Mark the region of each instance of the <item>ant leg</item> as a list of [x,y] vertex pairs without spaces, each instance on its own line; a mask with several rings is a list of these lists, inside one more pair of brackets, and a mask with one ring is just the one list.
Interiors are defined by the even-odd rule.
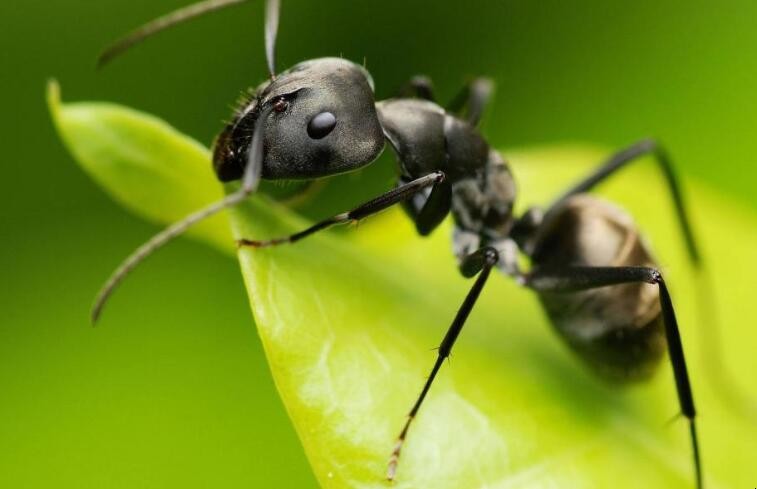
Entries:
[[476,78],[466,84],[463,88],[452,100],[446,107],[447,112],[461,115],[464,110],[467,109],[467,114],[465,118],[471,125],[475,126],[479,123],[484,111],[490,100],[494,90],[494,84],[492,79],[482,77]]
[[[668,154],[656,140],[644,139],[613,155],[592,174],[559,197],[550,207],[547,213],[575,194],[588,191],[626,165],[638,160],[641,156],[649,154],[653,155],[663,174],[673,201],[690,259],[702,274],[698,283],[699,293],[710,301],[712,296],[711,285],[711,278],[708,271],[702,267],[702,260],[687,213],[683,195]],[[727,405],[740,411],[742,415],[753,418],[756,411],[754,400],[749,398],[734,381],[733,376],[723,364],[719,328],[716,315],[705,300],[700,300],[700,316],[706,318],[707,326],[703,329],[708,335],[704,343],[706,347],[703,354],[711,366],[706,371],[711,378],[711,383],[716,386],[728,400]],[[527,223],[523,228],[527,235],[534,227],[534,223]],[[517,229],[522,222],[515,225]],[[544,221],[540,216],[538,221]]]
[[658,270],[647,267],[568,267],[555,270],[537,270],[523,277],[524,285],[536,291],[559,293],[567,293],[618,284],[643,282],[657,285],[668,349],[675,379],[681,412],[689,421],[691,439],[697,488],[702,489],[703,485],[698,439],[695,424],[696,412],[679,330],[671,298],[662,276]]
[[668,154],[660,144],[652,139],[644,139],[614,154],[594,172],[586,178],[575,185],[554,201],[545,214],[545,219],[553,209],[558,207],[565,201],[576,194],[587,192],[622,168],[631,162],[638,161],[640,157],[650,154],[654,157],[664,177],[675,206],[690,258],[695,265],[699,265],[701,260],[687,213],[683,195]]
[[[451,208],[452,192],[451,184],[446,180],[435,185],[430,189],[416,194],[401,203],[402,207],[415,224],[418,234],[422,236],[427,236],[440,224],[449,213]],[[410,182],[405,177],[401,177],[399,181],[400,186]]]
[[415,97],[433,102],[435,101],[432,81],[429,77],[422,75],[416,75],[403,85],[398,92],[398,96],[403,98],[410,97]]
[[365,203],[347,212],[342,213],[321,221],[301,231],[288,236],[265,240],[258,240],[242,239],[238,241],[238,246],[248,246],[258,248],[278,245],[295,242],[319,231],[338,224],[358,221],[364,218],[377,213],[391,206],[408,199],[426,188],[435,186],[445,180],[444,172],[439,171],[427,175],[400,186]]
[[491,270],[497,263],[499,259],[497,251],[489,246],[479,249],[465,258],[460,266],[461,273],[467,278],[479,275],[464,300],[442,341],[438,349],[438,356],[417,400],[408,414],[408,418],[399,436],[389,461],[387,471],[387,479],[391,481],[395,477],[400,454],[411,423],[416,416],[443,362],[449,356],[450,352],[479,296],[490,274]]

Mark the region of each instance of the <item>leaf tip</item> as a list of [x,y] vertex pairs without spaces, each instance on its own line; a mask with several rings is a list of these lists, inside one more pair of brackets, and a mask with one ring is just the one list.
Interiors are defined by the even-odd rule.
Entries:
[[54,77],[47,80],[46,91],[46,99],[49,110],[55,122],[57,123],[61,102],[61,91],[59,83]]
[[60,85],[56,78],[51,78],[47,80],[46,90],[47,100],[48,104],[52,106],[60,103]]

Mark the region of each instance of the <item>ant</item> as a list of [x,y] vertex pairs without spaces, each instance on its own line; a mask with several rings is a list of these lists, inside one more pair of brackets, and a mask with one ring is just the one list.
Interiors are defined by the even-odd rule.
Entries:
[[[372,77],[364,67],[338,57],[307,60],[277,74],[275,68],[275,50],[280,6],[278,0],[266,0],[265,48],[269,79],[251,91],[214,143],[213,166],[220,182],[242,181],[238,190],[161,231],[129,256],[103,286],[93,307],[92,319],[95,323],[109,297],[125,276],[149,255],[199,221],[243,201],[256,190],[260,180],[309,180],[356,170],[374,162],[388,142],[396,155],[400,176],[395,188],[349,211],[330,217],[294,234],[266,240],[241,239],[238,246],[258,248],[293,243],[333,225],[355,222],[400,203],[422,237],[428,235],[451,213],[454,224],[453,248],[461,275],[476,278],[440,344],[436,361],[402,428],[388,462],[387,479],[395,479],[403,443],[443,363],[448,356],[494,267],[537,294],[549,318],[566,343],[598,374],[614,382],[640,381],[650,376],[668,348],[682,415],[688,419],[697,489],[703,487],[694,402],[673,303],[664,280],[630,216],[611,204],[587,193],[597,185],[646,154],[653,156],[668,186],[691,261],[697,267],[701,262],[678,182],[666,151],[655,140],[642,140],[618,152],[544,209],[533,207],[519,217],[512,212],[517,190],[505,159],[489,146],[476,127],[492,93],[493,83],[483,78],[470,82],[446,109],[435,103],[431,82],[422,76],[411,79],[406,88],[407,96],[375,102]],[[174,11],[139,28],[106,49],[98,60],[101,66],[153,34],[187,20],[247,0],[208,0]],[[531,260],[530,271],[521,270],[517,259],[522,254]]]

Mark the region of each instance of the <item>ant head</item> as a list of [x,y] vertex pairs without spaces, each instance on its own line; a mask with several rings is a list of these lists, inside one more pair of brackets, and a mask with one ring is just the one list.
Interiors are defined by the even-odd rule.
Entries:
[[[112,275],[99,292],[92,311],[92,321],[96,321],[109,297],[130,271],[156,250],[181,234],[192,225],[240,202],[256,189],[259,178],[278,179],[309,179],[353,170],[372,162],[384,147],[384,136],[376,111],[371,77],[364,68],[342,59],[326,58],[303,62],[275,77],[275,52],[280,0],[266,0],[265,35],[265,50],[270,80],[259,87],[215,142],[213,164],[219,179],[225,181],[243,179],[243,185],[239,190],[173,224],[132,253]],[[102,66],[136,45],[160,32],[196,17],[241,3],[247,0],[202,0],[145,24],[107,47],[98,59],[98,66]]]
[[241,178],[245,167],[254,129],[257,124],[265,124],[262,177],[266,179],[307,179],[347,172],[361,167],[373,161],[384,147],[384,136],[375,108],[372,79],[364,68],[349,61],[337,58],[321,58],[300,63],[258,88],[255,97],[244,106],[216,140],[214,152],[214,167],[220,180],[229,181]]
[[[374,160],[384,147],[384,137],[374,104],[372,79],[364,68],[348,61],[335,58],[323,58],[303,62],[275,77],[275,51],[279,17],[280,0],[266,0],[265,33],[265,49],[270,81],[260,86],[216,140],[214,152],[214,168],[221,181],[241,179],[249,156],[253,133],[257,124],[264,124],[262,173],[253,177],[270,179],[310,179],[354,170]],[[202,0],[147,23],[109,46],[98,59],[98,66],[102,66],[134,46],[162,31],[208,13],[242,3],[247,0]]]

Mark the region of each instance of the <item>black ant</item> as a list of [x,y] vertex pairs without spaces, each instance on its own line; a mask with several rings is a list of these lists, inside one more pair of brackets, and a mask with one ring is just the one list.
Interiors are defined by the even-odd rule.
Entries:
[[[612,381],[636,381],[648,378],[663,356],[666,345],[672,363],[681,411],[689,422],[697,488],[703,487],[695,418],[696,413],[673,303],[662,276],[630,217],[614,206],[586,193],[643,155],[653,155],[667,183],[692,262],[698,266],[700,258],[685,209],[683,198],[666,151],[655,141],[645,139],[613,155],[593,173],[572,187],[545,209],[531,208],[520,217],[513,214],[516,186],[506,162],[475,129],[493,89],[487,79],[473,80],[446,109],[435,103],[431,83],[424,77],[413,78],[407,85],[413,96],[375,102],[371,75],[362,67],[344,59],[326,58],[304,61],[277,75],[274,60],[280,1],[266,0],[265,42],[269,79],[255,89],[215,141],[213,165],[221,182],[241,180],[240,190],[168,227],[134,252],[113,274],[98,295],[92,314],[94,322],[116,286],[144,258],[200,220],[242,201],[255,191],[261,179],[313,179],[359,169],[375,161],[388,141],[396,154],[400,175],[397,187],[349,211],[333,216],[290,236],[264,240],[241,239],[239,245],[257,248],[292,243],[333,225],[358,221],[400,203],[422,236],[430,234],[451,212],[455,231],[452,243],[462,276],[476,279],[442,340],[430,374],[408,416],[389,459],[387,479],[394,480],[404,440],[438,372],[452,348],[494,267],[537,293],[556,330],[593,370]],[[107,49],[99,59],[101,65],[155,33],[186,20],[246,0],[208,0],[184,8],[144,25]],[[525,254],[533,264],[530,272],[519,269],[518,254]]]

